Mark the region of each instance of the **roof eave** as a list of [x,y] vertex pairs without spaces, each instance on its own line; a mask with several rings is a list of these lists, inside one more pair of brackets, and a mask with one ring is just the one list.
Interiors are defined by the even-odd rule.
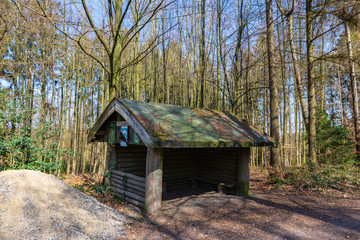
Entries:
[[189,141],[185,142],[175,141],[155,141],[155,148],[230,148],[251,147],[263,147],[270,146],[268,147],[273,147],[276,145],[272,142],[247,142],[225,141],[212,142],[200,141]]

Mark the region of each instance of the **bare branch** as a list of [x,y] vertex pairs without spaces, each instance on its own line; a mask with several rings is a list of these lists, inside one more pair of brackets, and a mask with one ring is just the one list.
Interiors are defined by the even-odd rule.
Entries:
[[95,33],[98,38],[103,46],[104,46],[105,50],[108,53],[109,57],[111,53],[108,46],[107,45],[105,41],[98,31],[95,25],[94,24],[92,19],[89,13],[89,11],[86,4],[85,0],[82,0],[82,2],[87,18],[88,21]]

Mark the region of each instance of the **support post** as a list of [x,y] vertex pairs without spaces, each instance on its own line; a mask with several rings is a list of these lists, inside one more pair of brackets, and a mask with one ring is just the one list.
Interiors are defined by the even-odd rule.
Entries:
[[145,213],[150,215],[154,215],[160,213],[161,209],[162,193],[162,189],[163,167],[163,149],[155,148],[148,148],[147,152],[146,165],[146,175],[145,198]]
[[[115,168],[117,160],[116,149],[115,145],[113,144],[107,143],[107,155],[105,163],[105,170],[103,173],[105,176],[107,172],[107,171],[111,171],[114,167]],[[103,178],[103,184],[108,183],[110,183],[110,181],[109,177],[105,177],[107,178]]]
[[250,149],[251,148],[247,147],[245,148],[241,148],[241,149],[238,154],[238,166],[237,185],[237,195],[240,196],[248,196],[249,194],[250,171]]
[[105,171],[107,171],[116,166],[117,158],[116,152],[116,148],[115,144],[112,144],[108,143],[107,145],[108,149],[107,148],[108,154],[107,160],[106,162]]

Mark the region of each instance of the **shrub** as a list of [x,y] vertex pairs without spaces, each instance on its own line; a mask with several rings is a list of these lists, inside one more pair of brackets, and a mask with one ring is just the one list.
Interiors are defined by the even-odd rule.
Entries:
[[335,164],[352,163],[355,159],[355,144],[351,137],[350,132],[343,126],[337,125],[329,118],[327,114],[321,111],[317,111],[316,115],[317,119],[316,127],[317,141],[318,159],[320,164],[321,163]]
[[[52,126],[55,122],[42,122],[38,121],[33,124],[31,134],[29,130],[30,127],[26,124],[28,119],[30,118],[35,114],[35,110],[29,110],[21,103],[12,98],[11,92],[5,89],[0,89],[0,118],[0,170],[13,169],[27,169],[38,170],[46,172],[50,171],[54,171],[62,168],[62,164],[56,159],[62,155],[69,154],[69,151],[59,149],[56,142],[51,144],[51,140],[58,136],[59,132],[58,130],[52,130]],[[50,144],[43,141],[49,139]]]
[[349,188],[354,188],[359,189],[360,185],[360,168],[355,163],[355,143],[351,138],[351,134],[344,126],[338,125],[328,117],[326,113],[317,110],[317,122],[316,126],[317,140],[317,156],[320,164],[318,167],[314,167],[306,165],[300,166],[294,166],[282,171],[283,172],[271,174],[269,178],[269,182],[279,187],[286,183],[302,189],[315,189],[319,188],[324,189],[330,188],[341,189],[347,188],[344,186],[352,186]]
[[300,189],[325,189],[332,188],[340,190],[346,190],[350,188],[359,190],[360,186],[360,168],[352,163],[345,163],[341,164],[337,164],[333,165],[329,164],[323,164],[315,169],[310,167],[306,165],[302,166],[292,167],[284,170],[276,175],[270,175],[269,182],[276,185],[278,188],[284,184],[288,184]]

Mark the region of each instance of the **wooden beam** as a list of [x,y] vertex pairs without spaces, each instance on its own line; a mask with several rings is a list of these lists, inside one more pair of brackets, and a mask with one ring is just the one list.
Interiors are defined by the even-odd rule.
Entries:
[[140,195],[141,196],[145,197],[145,188],[143,188],[130,184],[132,185],[125,184],[114,179],[111,179],[111,185],[116,187],[120,189],[128,191],[133,192]]
[[113,186],[112,189],[118,193],[124,196],[124,197],[128,197],[143,203],[145,199],[139,194],[136,194],[119,188],[115,186]]
[[145,183],[141,183],[132,179],[126,179],[125,181],[123,180],[125,179],[121,178],[114,177],[112,174],[111,179],[113,181],[117,181],[119,183],[127,181],[126,182],[126,184],[129,185],[136,187],[138,187],[142,189],[144,192],[145,190]]
[[250,161],[250,148],[249,147],[245,148],[239,148],[238,163],[237,186],[237,195],[240,196],[247,196],[249,195],[249,191],[250,171],[250,165],[249,167]]
[[116,146],[113,144],[109,144],[108,142],[107,147],[108,147],[107,152],[108,155],[106,159],[106,170],[109,170],[115,167],[117,160],[116,155]]
[[131,126],[125,121],[117,121],[116,124],[117,128],[119,126]]
[[141,183],[145,183],[145,178],[137,176],[133,174],[127,173],[117,170],[112,170],[111,173],[115,176],[117,175],[121,177],[125,177],[136,180],[137,181]]
[[113,191],[113,194],[119,198],[131,203],[132,204],[141,208],[144,208],[144,203],[131,198],[125,195],[125,199],[124,196],[124,195],[119,193],[115,191]]
[[150,215],[154,215],[160,213],[161,209],[162,193],[162,189],[163,167],[163,149],[155,148],[148,148],[146,162],[146,176],[145,199],[145,213]]

